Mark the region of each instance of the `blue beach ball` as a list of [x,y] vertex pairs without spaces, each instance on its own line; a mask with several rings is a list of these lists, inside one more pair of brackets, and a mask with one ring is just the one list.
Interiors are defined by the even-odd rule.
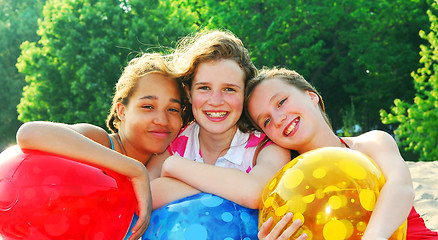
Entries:
[[[162,207],[152,212],[150,224],[147,230],[142,237],[142,240],[165,240],[167,239],[174,240],[246,240],[257,239],[258,227],[258,209],[250,209],[212,194],[206,193],[200,193],[195,195],[180,199]],[[130,227],[132,228],[139,217],[135,216]]]

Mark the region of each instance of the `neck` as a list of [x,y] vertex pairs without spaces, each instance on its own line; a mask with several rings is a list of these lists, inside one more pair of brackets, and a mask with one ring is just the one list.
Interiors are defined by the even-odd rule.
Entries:
[[137,160],[145,165],[147,164],[151,157],[154,154],[146,151],[141,151],[136,148],[130,144],[128,140],[125,138],[123,134],[119,132],[115,134],[116,140],[117,138],[118,148],[116,149],[115,150],[122,154]]
[[201,128],[199,134],[199,142],[201,150],[202,155],[205,163],[213,164],[214,165],[218,158],[226,154],[227,151],[230,147],[232,141],[237,130],[237,125],[236,127],[228,131],[221,134],[212,134],[207,132]]

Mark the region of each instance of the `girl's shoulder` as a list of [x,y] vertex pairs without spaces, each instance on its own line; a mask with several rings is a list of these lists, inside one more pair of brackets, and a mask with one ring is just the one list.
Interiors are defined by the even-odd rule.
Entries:
[[99,143],[105,146],[110,147],[111,143],[110,141],[110,137],[107,131],[106,131],[102,128],[98,126],[86,123],[77,123],[79,124],[70,125],[70,128],[89,138],[94,141]]
[[192,122],[180,129],[178,136],[185,136],[193,134],[193,132],[199,133],[199,126],[197,122],[194,121]]
[[199,133],[199,125],[195,122],[193,122],[181,129],[178,135],[169,145],[167,149],[169,153],[173,155],[174,154],[178,153],[180,156],[184,156],[184,154],[187,148],[187,144],[189,143],[189,139],[191,139],[191,142],[198,142],[197,137]]
[[377,148],[381,150],[390,147],[390,148],[397,147],[395,140],[390,134],[384,131],[378,130],[372,130],[362,134],[355,137],[344,138],[349,144],[352,149],[364,152],[376,151]]
[[366,132],[356,137],[353,137],[351,138],[360,143],[362,142],[365,143],[371,143],[384,141],[393,140],[395,139],[388,133],[384,131],[378,130],[372,130],[368,132]]

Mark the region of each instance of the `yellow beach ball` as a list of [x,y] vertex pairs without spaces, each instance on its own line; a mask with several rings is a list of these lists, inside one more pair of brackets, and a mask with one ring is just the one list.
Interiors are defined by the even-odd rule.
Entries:
[[[295,219],[299,218],[304,222],[299,231],[290,239],[294,239],[303,233],[307,233],[309,240],[330,240],[361,239],[368,223],[381,189],[385,182],[382,172],[370,158],[360,152],[345,148],[327,147],[314,150],[301,155],[294,159],[282,168],[271,180],[263,190],[259,216],[259,227],[272,216],[275,225],[287,212],[292,212]],[[404,240],[406,236],[406,221],[393,235],[390,239]]]

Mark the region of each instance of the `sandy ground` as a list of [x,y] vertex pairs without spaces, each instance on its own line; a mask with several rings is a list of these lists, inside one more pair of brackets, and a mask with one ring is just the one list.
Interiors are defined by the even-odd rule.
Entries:
[[417,211],[423,218],[425,220],[426,226],[435,231],[438,231],[438,160],[433,162],[407,162],[412,176],[415,193],[416,196],[414,201],[414,205]]

